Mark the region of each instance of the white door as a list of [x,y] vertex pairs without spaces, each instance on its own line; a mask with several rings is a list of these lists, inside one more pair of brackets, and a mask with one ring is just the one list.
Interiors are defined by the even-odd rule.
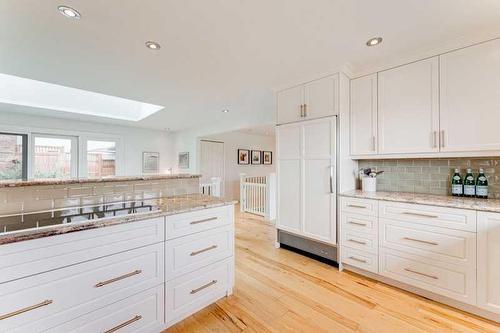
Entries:
[[379,154],[428,153],[439,151],[438,137],[439,131],[439,105],[438,96],[439,92],[438,81],[438,58],[435,57],[378,73],[378,146]]
[[500,314],[500,232],[500,214],[494,213],[478,212],[477,257],[477,284],[478,288],[477,299],[478,306],[487,310]]
[[277,93],[277,114],[278,124],[283,124],[302,120],[302,108],[304,97],[304,85],[299,86],[295,87],[284,90]]
[[350,123],[351,155],[370,155],[377,154],[376,142],[377,140],[377,74],[373,74],[356,79],[350,81]]
[[278,126],[276,130],[277,140],[277,191],[278,201],[277,228],[296,233],[300,233],[302,229],[300,215],[301,217],[301,135],[302,125],[298,123]]
[[332,244],[336,244],[336,215],[335,211],[336,185],[335,176],[336,172],[335,157],[335,131],[336,118],[331,117],[323,119],[304,122],[302,127],[303,143],[303,190],[302,195],[303,219],[303,232],[305,236]]
[[338,75],[332,76],[310,82],[305,85],[304,90],[304,105],[305,103],[304,116],[307,119],[312,119],[336,115],[338,113],[337,106]]
[[451,152],[464,151],[477,151],[500,150],[500,137],[498,127],[500,119],[500,40],[495,40],[445,54],[440,57],[440,105],[441,127],[443,138],[441,151]]
[[200,182],[203,184],[211,183],[213,177],[217,177],[221,179],[221,196],[223,196],[225,192],[224,185],[224,143],[222,142],[206,140],[200,140],[200,172],[201,176]]

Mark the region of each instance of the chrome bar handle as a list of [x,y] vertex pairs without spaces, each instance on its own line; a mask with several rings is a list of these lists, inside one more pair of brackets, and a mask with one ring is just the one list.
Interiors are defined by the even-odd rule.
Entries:
[[207,222],[215,220],[217,220],[217,217],[211,217],[213,218],[209,218],[195,221],[190,222],[191,225],[194,225]]
[[136,270],[132,272],[118,277],[101,282],[97,283],[94,287],[99,288],[115,282],[131,277],[142,273],[142,270]]
[[445,146],[445,130],[441,130],[440,135],[440,144],[441,148],[444,148]]
[[15,312],[8,313],[4,315],[0,315],[0,321],[3,320],[31,311],[42,307],[47,306],[53,303],[53,300],[45,300],[45,301],[19,310],[13,311]]
[[219,246],[215,245],[212,245],[212,246],[196,251],[191,252],[190,255],[191,256],[195,256],[200,254],[217,248]]
[[307,104],[304,104],[304,117],[307,117]]
[[368,263],[366,262],[368,261],[364,260],[351,256],[349,257],[349,258],[355,261],[357,261],[363,263]]
[[422,213],[404,212],[401,214],[414,216],[418,217],[435,218],[439,218],[439,216],[435,215],[426,214]]
[[409,268],[405,268],[404,270],[408,272],[409,272],[426,277],[431,278],[436,280],[440,279],[436,276],[427,274],[416,271]]
[[330,194],[334,194],[334,179],[333,181],[334,175],[334,166],[332,165],[330,165],[330,179],[329,183],[330,189]]
[[349,239],[348,241],[358,244],[362,245],[366,245],[368,243],[361,241],[360,241],[353,239]]
[[409,237],[405,237],[402,239],[406,240],[416,242],[422,243],[430,245],[434,245],[436,246],[440,244],[438,243],[429,241],[421,240]]
[[142,317],[141,315],[137,315],[131,319],[120,324],[104,332],[105,333],[111,333],[116,332],[121,329],[133,323],[142,319]]
[[195,294],[201,291],[202,290],[207,288],[217,283],[219,281],[215,280],[212,280],[212,281],[198,288],[191,290],[190,294]]

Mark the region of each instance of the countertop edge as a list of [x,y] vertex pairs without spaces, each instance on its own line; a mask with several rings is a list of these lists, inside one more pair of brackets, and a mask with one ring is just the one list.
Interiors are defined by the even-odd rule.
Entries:
[[37,229],[30,229],[14,232],[11,234],[0,234],[0,246],[10,244],[31,240],[72,233],[81,231],[90,230],[123,224],[126,224],[152,218],[163,217],[206,209],[234,205],[238,202],[235,200],[224,201],[204,204],[197,206],[182,208],[177,208],[170,211],[157,211],[133,214],[116,217],[103,218],[98,220],[79,222],[66,225],[57,225],[44,227]]
[[455,198],[451,196],[428,194],[424,194],[404,192],[363,192],[359,190],[353,190],[340,193],[338,196],[345,197],[374,200],[392,202],[396,202],[427,205],[450,208],[465,209],[485,212],[500,213],[500,200],[496,199]]
[[170,179],[184,179],[201,178],[201,175],[197,174],[178,174],[174,175],[154,175],[132,176],[121,176],[105,178],[81,178],[59,179],[35,179],[12,181],[0,181],[0,189],[4,189],[20,187],[37,186],[64,185],[98,183],[120,182],[137,181],[169,180]]

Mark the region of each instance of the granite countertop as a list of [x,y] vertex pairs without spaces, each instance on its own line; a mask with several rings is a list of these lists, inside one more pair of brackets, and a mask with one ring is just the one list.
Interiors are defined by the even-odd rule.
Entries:
[[163,174],[165,175],[150,175],[128,176],[115,176],[99,178],[79,178],[57,179],[42,179],[20,180],[4,180],[0,181],[0,188],[2,188],[32,186],[43,185],[58,185],[73,184],[96,183],[114,182],[158,180],[175,179],[200,178],[202,175],[192,174],[175,174],[169,175]]
[[372,199],[376,200],[398,202],[429,205],[473,210],[500,213],[500,200],[496,199],[483,199],[469,198],[427,194],[400,192],[364,192],[360,190],[354,190],[341,193],[340,196],[367,199]]
[[29,229],[3,233],[0,233],[0,245],[8,244],[51,236],[98,228],[137,221],[152,218],[171,215],[210,208],[228,205],[232,205],[237,202],[233,200],[227,200],[211,196],[200,194],[189,194],[185,195],[149,200],[159,207],[153,211],[98,219],[81,222],[76,222]]

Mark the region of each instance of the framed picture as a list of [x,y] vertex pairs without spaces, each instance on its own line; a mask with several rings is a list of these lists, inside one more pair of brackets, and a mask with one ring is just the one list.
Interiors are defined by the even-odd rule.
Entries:
[[261,158],[262,152],[259,150],[252,150],[251,153],[251,164],[262,164],[262,160]]
[[238,164],[248,165],[249,164],[249,159],[250,151],[245,149],[238,149]]
[[263,164],[267,165],[271,165],[272,163],[272,152],[270,151],[263,151]]
[[142,168],[142,172],[146,174],[149,173],[158,173],[159,171],[159,153],[157,152],[143,152],[143,157],[142,164],[143,162]]
[[189,167],[189,152],[180,152],[178,156],[178,165],[180,169],[188,169]]

